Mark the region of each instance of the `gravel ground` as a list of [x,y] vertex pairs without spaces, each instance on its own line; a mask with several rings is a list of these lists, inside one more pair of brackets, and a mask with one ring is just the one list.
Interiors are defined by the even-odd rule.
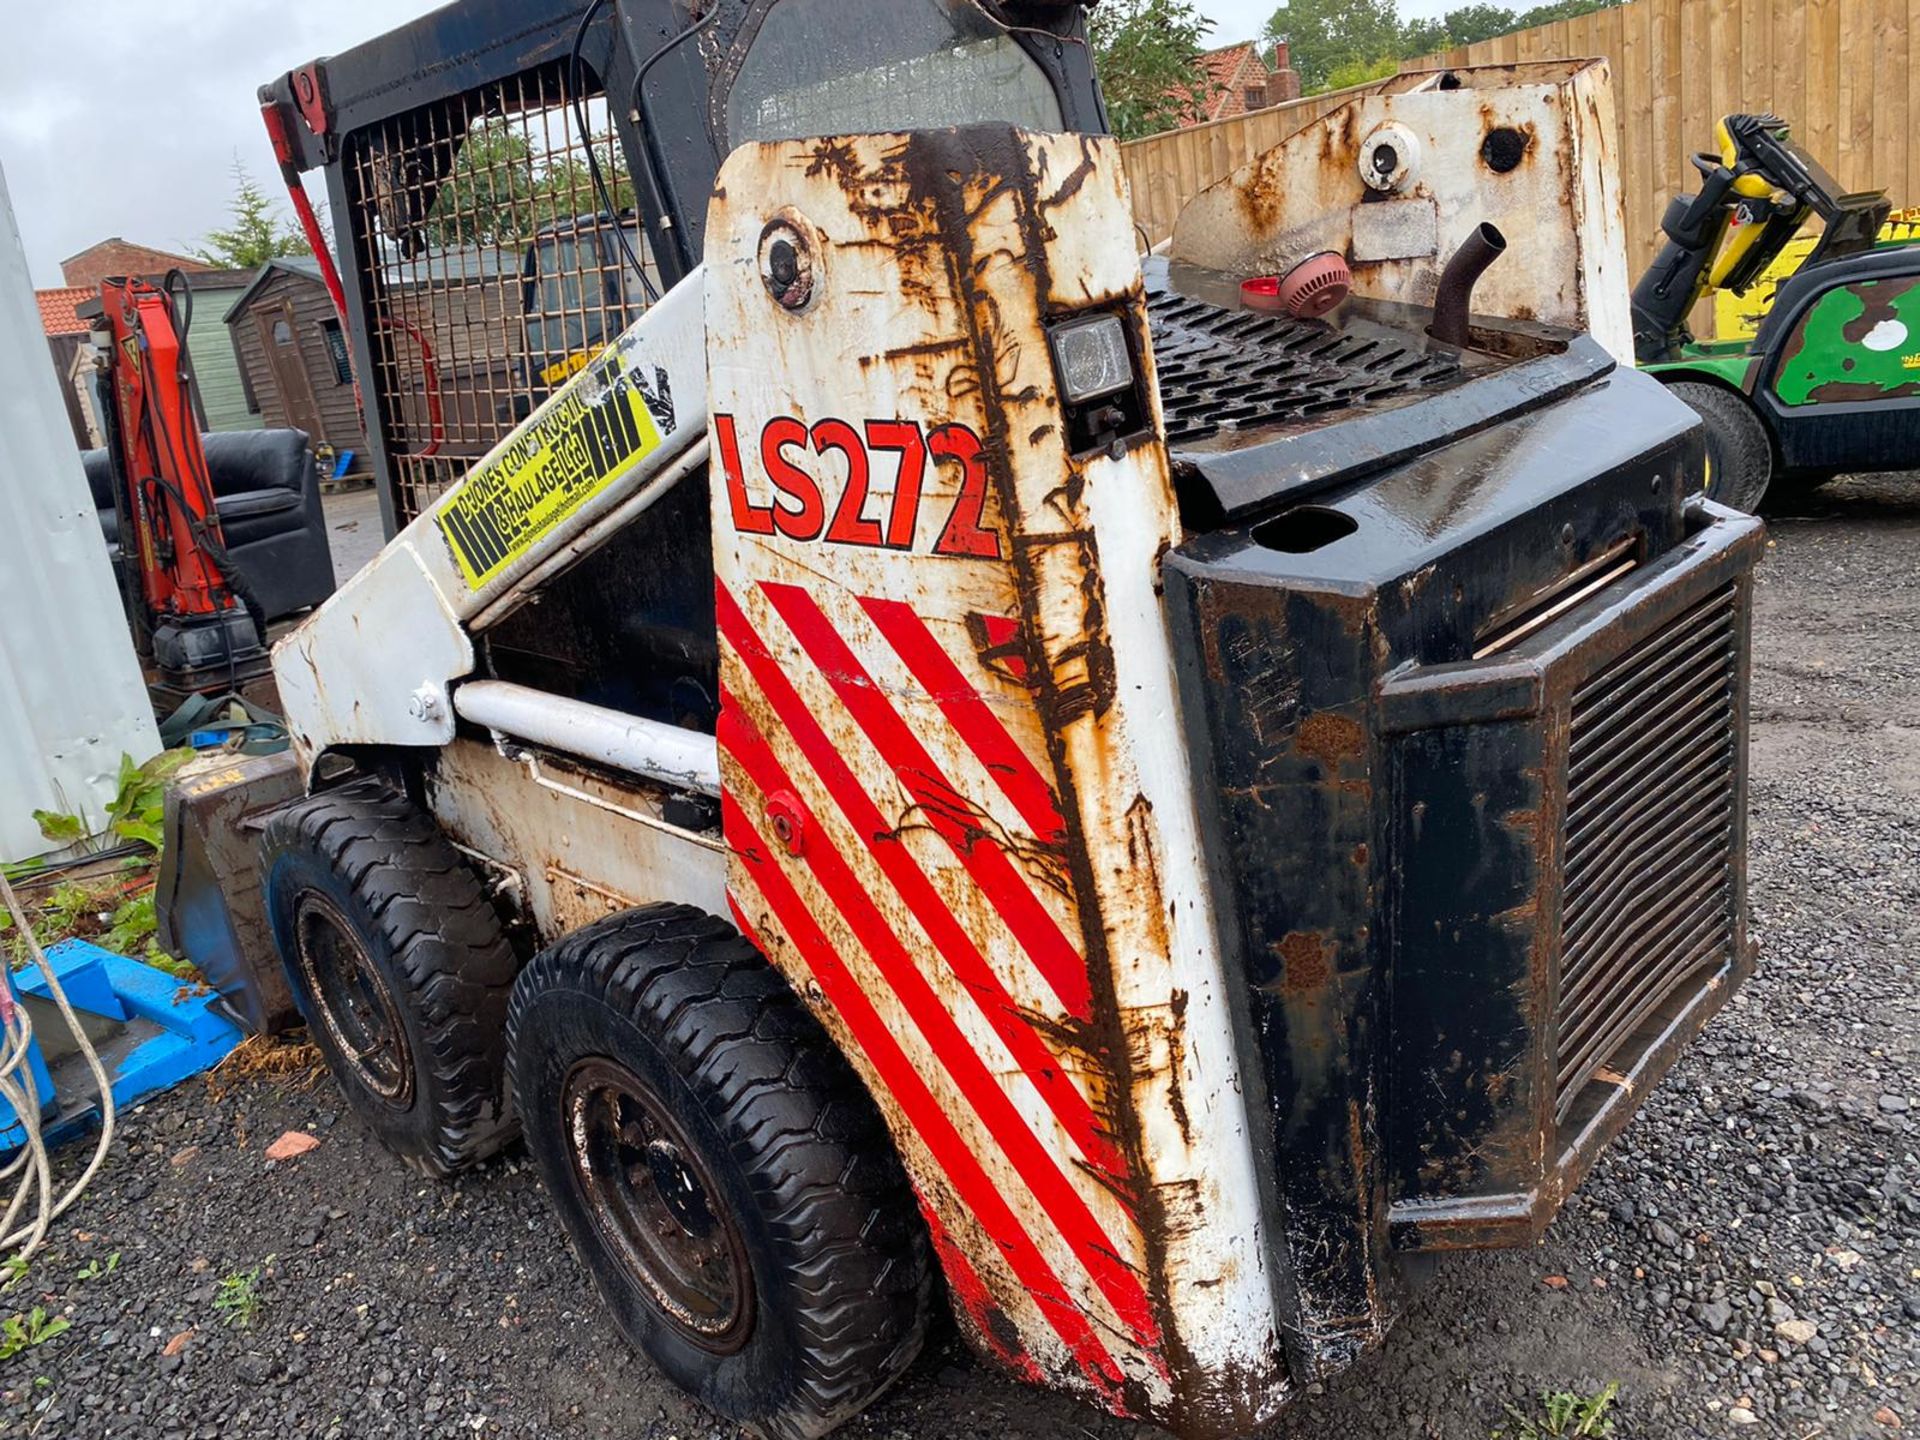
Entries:
[[[1881,1436],[1920,1428],[1919,1012],[1920,836],[1912,822],[1919,785],[1920,483],[1879,477],[1837,484],[1779,522],[1759,590],[1751,877],[1762,970],[1655,1095],[1535,1251],[1446,1257],[1382,1351],[1284,1417],[1271,1438],[1399,1436],[1486,1440],[1545,1389],[1589,1392],[1618,1381],[1619,1436]],[[42,1306],[72,1328],[0,1364],[0,1436],[71,1437],[540,1437],[544,1440],[718,1440],[729,1432],[688,1404],[618,1343],[517,1154],[449,1186],[420,1183],[390,1164],[321,1084],[308,1089],[260,1079],[218,1096],[196,1081],[130,1117],[112,1163],[0,1311]],[[864,1439],[1077,1435],[1116,1440],[1154,1435],[988,1376],[946,1335],[895,1392],[843,1433]],[[250,1329],[222,1324],[223,1279],[261,1267]],[[310,1130],[322,1143],[302,1158],[270,1163],[264,1147],[291,1128]],[[118,1252],[118,1267],[83,1281],[79,1270]]]

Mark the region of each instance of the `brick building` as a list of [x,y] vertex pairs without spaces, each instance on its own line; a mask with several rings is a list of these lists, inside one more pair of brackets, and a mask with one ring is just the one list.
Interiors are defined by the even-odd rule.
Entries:
[[1200,108],[1183,123],[1191,125],[1230,118],[1300,98],[1301,89],[1299,75],[1291,66],[1286,42],[1277,43],[1269,53],[1252,41],[1205,52],[1198,58],[1204,99]]
[[187,274],[211,273],[218,268],[194,258],[129,242],[120,237],[111,237],[87,248],[62,262],[63,281],[66,287],[94,289],[105,279],[117,276],[158,276],[176,268]]

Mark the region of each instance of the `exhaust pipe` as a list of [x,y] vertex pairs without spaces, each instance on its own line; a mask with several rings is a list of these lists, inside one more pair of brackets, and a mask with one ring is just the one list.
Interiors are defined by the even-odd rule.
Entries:
[[1464,348],[1468,338],[1470,305],[1476,283],[1485,270],[1504,253],[1508,244],[1499,229],[1490,223],[1481,222],[1448,262],[1439,279],[1435,295],[1432,320],[1427,333],[1436,340],[1455,348]]

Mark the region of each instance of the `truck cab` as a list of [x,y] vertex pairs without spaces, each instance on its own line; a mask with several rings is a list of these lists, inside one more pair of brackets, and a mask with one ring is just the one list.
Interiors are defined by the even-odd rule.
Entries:
[[[583,368],[642,312],[653,294],[652,265],[638,219],[630,209],[616,216],[604,211],[550,222],[539,230],[528,247],[522,270],[521,300],[527,336],[527,370],[521,381],[526,392],[516,420],[524,420],[538,400]],[[629,262],[623,243],[635,258]]]
[[[557,1211],[624,1334],[707,1405],[773,1435],[822,1434],[894,1380],[919,1348],[936,1271],[969,1343],[1010,1374],[1191,1436],[1243,1434],[1383,1340],[1422,1252],[1529,1243],[1752,964],[1744,888],[1748,627],[1761,526],[1702,497],[1699,425],[1658,383],[1633,371],[1605,66],[1572,62],[1395,76],[1197,195],[1161,253],[1143,257],[1077,5],[1024,0],[463,1],[263,89],[332,199],[350,330],[393,539],[384,553],[275,652],[305,798],[267,823],[264,906],[295,997],[356,1110],[402,1158],[431,1174],[475,1163],[523,1131]],[[612,186],[630,184],[659,295],[638,311],[599,222],[543,235],[513,272],[537,362],[495,384],[528,402],[512,430],[424,433],[401,306],[443,353],[493,298],[452,284],[435,210],[471,136],[508,123],[535,184],[610,135],[624,173],[569,213],[614,215]],[[609,317],[598,332],[563,319],[582,296]]]

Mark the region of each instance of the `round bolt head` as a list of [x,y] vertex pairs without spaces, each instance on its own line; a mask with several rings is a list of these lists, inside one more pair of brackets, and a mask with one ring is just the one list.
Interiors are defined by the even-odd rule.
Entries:
[[798,797],[791,791],[780,791],[768,798],[765,813],[768,828],[774,840],[791,856],[799,856],[804,852],[806,840],[804,807]]

